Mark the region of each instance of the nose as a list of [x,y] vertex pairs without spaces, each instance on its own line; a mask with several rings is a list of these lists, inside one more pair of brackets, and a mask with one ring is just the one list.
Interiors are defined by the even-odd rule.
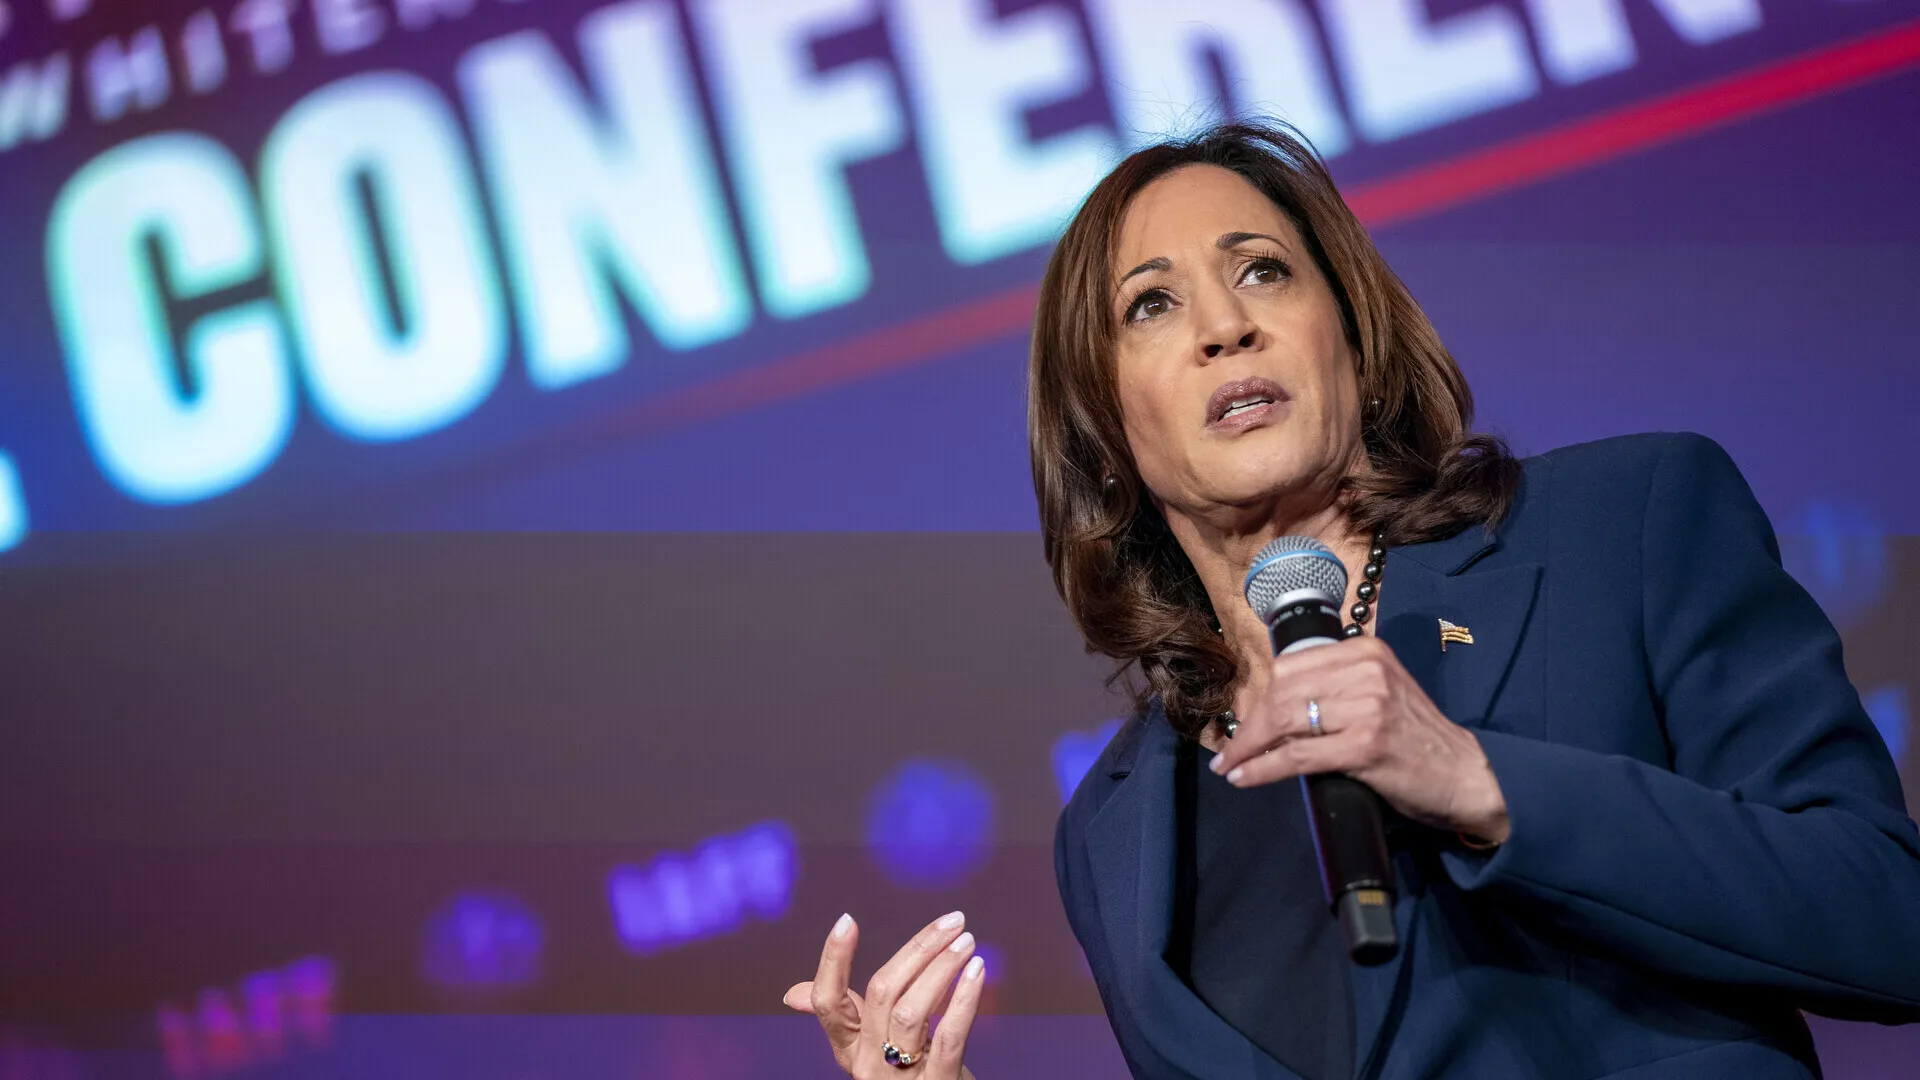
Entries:
[[1229,355],[1252,348],[1257,341],[1257,330],[1248,330],[1233,341],[1230,345],[1217,341],[1210,341],[1203,346],[1204,355],[1210,360],[1216,359],[1224,355]]
[[1197,321],[1201,329],[1199,338],[1200,352],[1208,362],[1254,348],[1260,341],[1260,328],[1251,318],[1239,297],[1230,291],[1205,305],[1202,319]]

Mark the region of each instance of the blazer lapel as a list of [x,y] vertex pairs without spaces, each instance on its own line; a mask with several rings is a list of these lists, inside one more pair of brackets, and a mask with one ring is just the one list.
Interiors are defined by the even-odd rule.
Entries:
[[[1377,632],[1448,719],[1470,728],[1483,724],[1504,685],[1535,602],[1542,567],[1534,563],[1482,569],[1476,565],[1497,543],[1481,529],[1471,528],[1447,540],[1390,549],[1382,580]],[[1371,1076],[1404,1010],[1418,924],[1410,860],[1402,852],[1396,861],[1401,877],[1395,912],[1402,945],[1394,960],[1374,968],[1354,967],[1356,1059],[1361,1077]],[[1462,630],[1443,648],[1441,619]],[[1470,633],[1471,644],[1459,639]]]
[[1131,771],[1089,823],[1086,838],[1096,901],[1113,962],[1116,988],[1130,1016],[1153,1051],[1181,1076],[1202,1080],[1241,1078],[1299,1078],[1276,1064],[1196,996],[1163,959],[1171,931],[1177,838],[1174,799],[1177,736],[1156,709],[1148,716],[1130,765],[1116,762],[1115,776],[1125,767]]
[[[1378,633],[1445,715],[1462,726],[1475,727],[1483,721],[1505,681],[1534,604],[1541,568],[1537,563],[1484,569],[1475,564],[1495,543],[1480,530],[1471,529],[1449,540],[1389,550],[1382,581]],[[1454,640],[1442,643],[1443,622],[1455,628]]]

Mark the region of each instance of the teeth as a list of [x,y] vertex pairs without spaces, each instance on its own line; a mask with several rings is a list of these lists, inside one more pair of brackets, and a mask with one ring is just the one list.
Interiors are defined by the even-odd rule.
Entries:
[[1271,403],[1271,399],[1263,396],[1237,399],[1230,403],[1229,407],[1223,414],[1223,419],[1251,407]]

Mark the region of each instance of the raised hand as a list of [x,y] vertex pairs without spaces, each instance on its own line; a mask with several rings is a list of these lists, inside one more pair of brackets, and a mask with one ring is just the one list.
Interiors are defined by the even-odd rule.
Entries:
[[[859,930],[851,915],[843,915],[827,938],[815,977],[790,988],[782,999],[790,1008],[815,1015],[824,1029],[837,1062],[848,1075],[860,1080],[974,1080],[963,1064],[965,1043],[979,1005],[984,979],[983,959],[973,956],[974,936],[964,930],[964,916],[956,911],[924,927],[872,976],[863,998],[848,987]],[[936,1032],[929,1037],[930,1020],[951,993],[951,1000]]]

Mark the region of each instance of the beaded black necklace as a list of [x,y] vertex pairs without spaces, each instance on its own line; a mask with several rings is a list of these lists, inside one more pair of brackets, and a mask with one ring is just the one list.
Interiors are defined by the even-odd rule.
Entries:
[[[1372,538],[1367,561],[1361,570],[1362,580],[1356,588],[1357,600],[1348,613],[1352,621],[1343,628],[1343,638],[1353,638],[1363,635],[1365,625],[1374,615],[1374,604],[1382,577],[1386,550],[1384,543],[1384,529],[1377,529]],[[1239,722],[1230,708],[1218,718],[1227,738],[1233,738]]]

